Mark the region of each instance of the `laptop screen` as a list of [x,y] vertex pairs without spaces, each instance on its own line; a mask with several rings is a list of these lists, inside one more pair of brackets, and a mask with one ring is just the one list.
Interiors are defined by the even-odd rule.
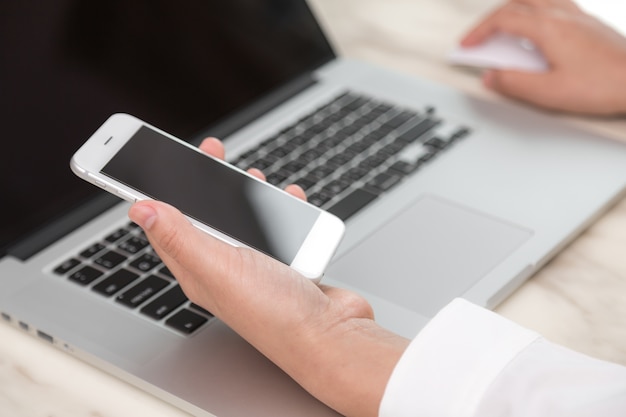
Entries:
[[182,0],[97,1],[59,0],[33,3],[20,0],[5,0],[0,3],[0,127],[2,134],[2,149],[0,153],[0,181],[2,193],[0,208],[0,255],[4,254],[11,244],[80,205],[100,191],[78,179],[71,172],[68,164],[72,154],[111,113],[119,112],[130,113],[183,139],[188,139],[275,89],[332,59],[333,52],[304,0],[230,0],[226,1]]

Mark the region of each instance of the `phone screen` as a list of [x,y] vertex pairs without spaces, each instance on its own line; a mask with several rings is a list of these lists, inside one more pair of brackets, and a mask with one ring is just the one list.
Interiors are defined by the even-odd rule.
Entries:
[[187,215],[221,232],[287,264],[291,264],[301,246],[320,214],[318,210],[266,184],[251,178],[172,140],[143,125],[101,171],[102,173],[150,197],[173,205]]

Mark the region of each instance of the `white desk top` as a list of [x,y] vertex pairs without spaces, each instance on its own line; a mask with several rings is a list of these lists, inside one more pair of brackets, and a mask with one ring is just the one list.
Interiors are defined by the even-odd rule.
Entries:
[[[617,205],[498,308],[498,312],[566,346],[600,358],[626,364],[626,260],[626,199]],[[472,94],[492,100],[503,100],[483,89],[476,74],[447,66],[445,56],[465,31],[484,13],[500,1],[490,0],[311,0],[341,54],[350,57],[370,61],[457,87]],[[61,415],[65,417],[104,416],[186,416],[186,414],[145,393],[5,324],[0,325],[0,415],[23,417]],[[626,120],[605,120],[563,117],[567,121],[626,141]]]

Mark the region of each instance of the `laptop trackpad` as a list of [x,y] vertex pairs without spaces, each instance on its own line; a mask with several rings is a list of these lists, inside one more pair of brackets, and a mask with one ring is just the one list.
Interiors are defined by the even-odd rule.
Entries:
[[333,263],[327,272],[328,277],[365,291],[426,316],[431,317],[453,298],[462,294],[532,236],[532,231],[433,196],[425,196],[375,232],[367,239]]

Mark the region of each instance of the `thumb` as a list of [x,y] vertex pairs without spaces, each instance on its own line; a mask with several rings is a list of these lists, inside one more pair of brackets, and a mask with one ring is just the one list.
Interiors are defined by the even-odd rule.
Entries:
[[[219,286],[220,282],[237,273],[237,269],[243,265],[237,258],[239,253],[237,249],[201,231],[195,227],[176,209],[164,203],[155,201],[143,201],[135,204],[129,210],[129,218],[143,228],[152,246],[180,283],[188,297],[197,303],[200,299],[207,301],[203,294],[212,287]],[[198,277],[211,277],[199,281]],[[211,308],[214,306],[205,306]]]
[[245,248],[237,248],[214,237],[196,228],[177,209],[164,203],[155,201],[143,201],[134,204],[129,211],[129,217],[143,229],[155,250],[175,276],[189,299],[206,308],[236,330],[243,331],[250,326],[257,324],[255,320],[284,321],[298,316],[298,311],[305,313],[305,294],[314,289],[317,297],[321,294],[316,286],[285,265],[259,252]]

